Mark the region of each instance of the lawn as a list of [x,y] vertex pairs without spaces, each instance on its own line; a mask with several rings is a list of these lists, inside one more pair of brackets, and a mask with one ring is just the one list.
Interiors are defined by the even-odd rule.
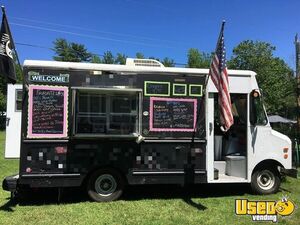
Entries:
[[[300,180],[289,178],[282,184],[281,190],[277,194],[265,196],[252,195],[248,185],[200,185],[184,188],[176,186],[164,185],[131,187],[126,190],[121,200],[115,202],[105,203],[96,203],[90,201],[81,189],[65,189],[60,203],[57,202],[57,190],[33,190],[27,194],[27,198],[19,202],[10,201],[10,193],[0,189],[0,224],[16,224],[20,225],[29,224],[120,224],[247,224],[251,223],[251,216],[237,216],[234,214],[235,206],[235,199],[240,198],[252,200],[280,200],[282,196],[286,195],[300,207]],[[18,160],[4,160],[4,153],[5,133],[0,131],[0,177],[1,182],[5,176],[13,174],[18,171]],[[296,209],[293,215],[288,217],[279,217],[279,223],[284,224],[300,224],[300,209]]]

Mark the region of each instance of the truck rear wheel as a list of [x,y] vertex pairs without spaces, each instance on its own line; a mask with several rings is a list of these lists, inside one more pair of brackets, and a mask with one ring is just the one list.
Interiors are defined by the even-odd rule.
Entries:
[[280,180],[280,175],[276,168],[268,168],[264,167],[264,168],[257,169],[252,175],[251,182],[251,186],[253,191],[258,194],[269,194],[276,193],[278,190],[280,186],[281,181]]
[[124,183],[123,179],[119,172],[116,171],[112,169],[100,169],[96,171],[90,176],[90,177],[87,184],[87,190],[88,194],[92,200],[99,202],[105,202],[117,200],[122,194],[123,193]]

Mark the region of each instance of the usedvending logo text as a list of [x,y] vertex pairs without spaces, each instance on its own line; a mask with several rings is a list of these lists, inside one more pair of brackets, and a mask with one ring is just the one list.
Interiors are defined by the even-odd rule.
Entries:
[[289,216],[295,211],[296,205],[290,200],[289,200],[285,197],[284,197],[279,201],[252,201],[245,199],[236,199],[235,202],[235,214],[238,215],[249,215],[251,216],[253,221],[267,221],[278,222],[278,217],[279,215],[285,217],[285,216]]

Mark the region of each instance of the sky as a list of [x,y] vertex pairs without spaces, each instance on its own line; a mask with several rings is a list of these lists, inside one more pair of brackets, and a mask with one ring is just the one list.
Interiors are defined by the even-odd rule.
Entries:
[[52,60],[54,53],[51,49],[56,38],[64,38],[69,41],[84,44],[90,52],[101,55],[109,49],[114,54],[119,52],[131,57],[135,56],[136,52],[141,52],[147,57],[163,58],[168,57],[173,59],[177,63],[187,63],[187,53],[189,48],[195,48],[208,53],[214,51],[222,20],[226,21],[224,36],[227,53],[227,59],[231,58],[233,48],[242,41],[249,40],[269,42],[276,47],[275,55],[283,59],[291,67],[295,70],[295,51],[294,42],[295,34],[300,31],[300,17],[299,13],[300,5],[300,0],[217,0],[133,0],[76,0],[25,0],[0,0],[0,4],[5,6],[12,34],[21,63],[24,59],[47,60]]

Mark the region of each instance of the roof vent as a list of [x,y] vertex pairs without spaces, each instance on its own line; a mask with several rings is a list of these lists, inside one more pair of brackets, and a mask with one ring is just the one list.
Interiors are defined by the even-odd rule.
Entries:
[[131,66],[137,66],[154,67],[164,67],[164,65],[158,61],[153,59],[141,59],[127,58],[126,61],[126,65]]

